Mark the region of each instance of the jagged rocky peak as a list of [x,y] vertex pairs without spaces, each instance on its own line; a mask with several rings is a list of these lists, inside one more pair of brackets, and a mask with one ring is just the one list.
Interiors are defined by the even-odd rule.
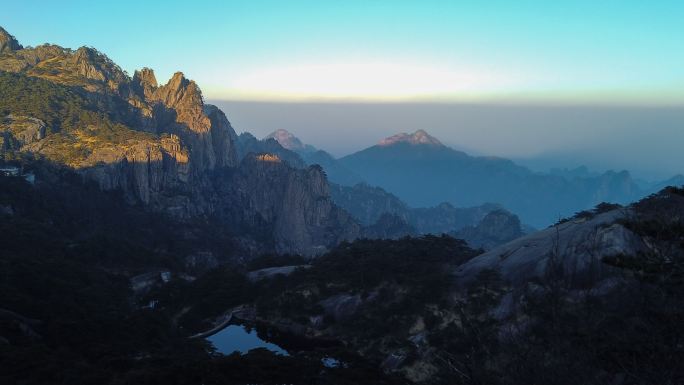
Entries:
[[115,80],[124,80],[123,74],[119,74],[120,70],[118,68],[114,68],[115,66],[107,57],[93,48],[87,47],[80,47],[69,59],[69,63],[73,65],[77,68],[79,74],[86,78],[100,81],[104,81],[110,79]]
[[278,129],[267,136],[263,139],[274,139],[284,148],[293,151],[300,151],[306,149],[306,146],[302,143],[300,139],[288,131],[284,129]]
[[437,139],[428,134],[425,130],[420,129],[411,134],[405,133],[400,133],[384,139],[378,144],[382,146],[387,146],[394,145],[400,143],[407,143],[413,145],[422,145],[443,146],[441,142]]
[[134,89],[138,92],[142,93],[145,98],[151,98],[154,92],[158,86],[157,82],[156,77],[153,70],[149,68],[145,67],[140,70],[136,70],[133,77],[132,81],[132,85]]
[[7,51],[13,51],[23,49],[23,48],[18,42],[15,37],[7,32],[4,28],[0,27],[0,53]]
[[[176,110],[176,121],[187,126],[192,131],[196,133],[207,133],[211,130],[212,126],[210,119],[204,112],[204,104],[202,94],[198,85],[193,81],[186,78],[182,72],[176,72],[166,84],[155,89],[151,99],[155,102],[161,102],[165,107]],[[221,125],[228,128],[229,124],[226,119]],[[213,164],[212,159],[209,164]]]
[[158,89],[157,97],[165,104],[170,107],[180,107],[201,106],[203,102],[201,91],[195,82],[186,78],[182,72],[176,72],[166,84]]
[[158,86],[156,77],[152,68],[145,67],[140,70],[136,70],[133,77],[134,81],[143,85],[155,88]]

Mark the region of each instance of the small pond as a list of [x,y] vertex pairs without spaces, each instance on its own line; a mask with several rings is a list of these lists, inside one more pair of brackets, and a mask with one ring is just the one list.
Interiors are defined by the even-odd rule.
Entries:
[[217,333],[207,338],[220,353],[227,355],[237,352],[244,354],[253,349],[258,348],[265,348],[277,354],[288,355],[286,351],[277,345],[267,342],[259,337],[255,329],[248,329],[243,326],[237,325],[230,325]]

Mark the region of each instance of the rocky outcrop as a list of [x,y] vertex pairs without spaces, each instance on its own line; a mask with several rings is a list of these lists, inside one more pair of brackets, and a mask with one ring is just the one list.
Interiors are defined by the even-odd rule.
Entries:
[[0,28],[0,53],[19,50],[23,48],[14,37],[1,27]]
[[237,163],[236,135],[225,114],[216,107],[204,104],[200,89],[194,81],[189,80],[180,72],[175,73],[165,85],[158,87],[154,73],[151,69],[145,68],[135,73],[130,85],[133,94],[129,103],[141,109],[141,123],[151,120],[150,124],[157,133],[171,133],[177,135],[190,150],[190,166],[194,173],[199,173],[219,167],[234,167]]
[[[118,149],[96,148],[92,156],[93,166],[83,168],[81,172],[89,178],[98,182],[101,188],[106,190],[121,189],[129,194],[130,198],[136,198],[146,204],[152,204],[160,208],[168,205],[162,193],[174,187],[181,188],[180,184],[187,183],[190,179],[190,171],[188,165],[189,158],[188,151],[182,147],[179,137],[171,135],[161,137],[160,142],[139,142],[126,149],[122,152]],[[182,216],[191,215],[186,213]]]
[[229,178],[220,178],[218,190],[220,198],[227,198],[228,204],[215,203],[219,208],[218,212],[223,220],[232,224],[233,228],[245,234],[273,234],[273,249],[280,253],[298,253],[306,255],[317,255],[343,240],[350,240],[356,238],[360,231],[359,225],[344,211],[335,206],[330,198],[327,181],[320,167],[313,166],[302,170],[293,168],[283,162],[275,162],[260,158],[255,155],[248,155]]
[[133,91],[142,96],[144,100],[152,100],[154,97],[154,93],[158,86],[157,82],[156,77],[153,70],[149,68],[145,67],[140,70],[136,70],[132,79],[131,84]]
[[514,284],[522,284],[536,278],[543,278],[552,271],[579,283],[587,276],[604,276],[612,268],[602,263],[604,258],[619,255],[635,255],[646,250],[646,245],[640,237],[619,222],[632,214],[631,209],[620,208],[599,214],[591,218],[576,218],[520,238],[493,249],[465,263],[457,269],[456,274],[462,281],[474,280],[478,273],[486,269],[491,269],[499,271],[503,279]]
[[240,134],[237,140],[239,159],[242,159],[250,153],[257,154],[264,153],[275,154],[282,160],[288,163],[291,167],[304,169],[307,166],[298,154],[285,148],[278,142],[274,139],[270,138],[259,140],[250,133],[245,132]]
[[491,249],[497,246],[511,241],[524,235],[519,219],[517,216],[505,210],[499,209],[491,212],[486,215],[478,225],[474,226],[468,226],[454,233],[454,237],[466,240],[471,247],[476,248],[481,248],[487,250]]
[[204,104],[204,112],[209,118],[211,126],[210,131],[211,145],[214,152],[215,162],[215,167],[235,167],[238,163],[237,136],[226,116],[219,108],[213,105]]
[[95,60],[96,53],[92,50],[85,47],[80,47],[69,59],[69,63],[73,65],[77,68],[79,74],[89,79],[100,81],[104,81],[106,78],[104,73],[101,69],[96,67]]
[[45,122],[39,119],[25,116],[20,116],[8,115],[0,120],[0,137],[2,141],[0,148],[17,150],[25,146],[41,140],[45,138],[47,126]]

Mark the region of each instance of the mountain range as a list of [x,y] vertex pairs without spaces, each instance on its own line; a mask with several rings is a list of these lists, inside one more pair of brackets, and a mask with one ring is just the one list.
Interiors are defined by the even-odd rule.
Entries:
[[[373,195],[381,194],[386,201],[399,199],[379,188],[369,195],[363,187],[340,193],[343,185],[358,184],[362,179],[327,153],[305,144],[286,131],[277,131],[260,141],[247,132],[238,136],[223,112],[214,106],[204,102],[199,86],[177,71],[166,84],[159,85],[152,69],[144,68],[129,76],[107,57],[93,48],[85,47],[73,50],[49,44],[25,48],[3,29],[3,51],[0,57],[0,152],[4,161],[29,168],[35,159],[45,160],[49,165],[68,168],[95,182],[104,190],[121,191],[128,201],[185,221],[212,220],[235,239],[235,248],[227,253],[234,256],[253,256],[268,252],[317,255],[344,240],[375,234],[396,237],[411,234],[454,232],[466,226],[476,226],[495,205],[459,210],[447,204],[424,210],[410,210],[402,201],[396,204],[397,210],[376,208]],[[404,224],[391,232],[379,231],[376,223],[384,214],[396,215]],[[353,199],[345,199],[350,191],[355,192]],[[358,211],[363,205],[373,213]],[[340,184],[329,186],[328,178]]]
[[[633,179],[628,171],[608,171],[601,174],[591,172],[585,167],[569,170],[554,169],[547,173],[535,172],[504,158],[473,156],[446,146],[422,129],[411,134],[401,133],[381,140],[378,144],[336,160],[330,158],[321,167],[332,175],[337,176],[340,169],[358,176],[362,180],[384,189],[414,207],[430,207],[446,202],[458,207],[476,206],[488,203],[496,203],[518,215],[524,223],[537,227],[545,227],[576,212],[590,208],[602,202],[626,204],[658,191],[666,186],[682,184],[682,177],[678,175],[666,181],[654,183],[646,183]],[[301,154],[304,144],[290,133],[280,131],[268,136],[276,139],[285,138],[281,144],[286,147],[291,143],[300,143],[291,149]],[[349,185],[357,182],[353,179],[348,182],[332,177],[333,181]]]

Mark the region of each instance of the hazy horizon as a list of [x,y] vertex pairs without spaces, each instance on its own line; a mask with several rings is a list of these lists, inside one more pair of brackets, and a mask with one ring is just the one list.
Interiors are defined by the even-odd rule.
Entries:
[[207,100],[223,109],[237,132],[250,132],[258,138],[262,138],[277,129],[286,129],[300,138],[303,142],[327,151],[337,157],[342,157],[378,143],[381,139],[399,132],[412,132],[422,128],[450,147],[476,155],[505,157],[538,171],[547,171],[551,168],[573,168],[584,165],[597,172],[626,169],[636,177],[652,181],[665,179],[684,172],[684,156],[680,144],[684,142],[684,107],[529,105],[430,103],[309,103]]
[[[197,81],[208,99],[297,101],[320,100],[443,102],[486,102],[600,104],[628,103],[654,105],[684,105],[684,51],[681,44],[683,4],[678,2],[580,1],[567,2],[527,1],[523,2],[365,1],[328,2],[259,0],[250,2],[228,1],[202,1],[190,6],[184,1],[166,1],[162,7],[152,2],[120,1],[116,5],[82,1],[60,2],[21,1],[4,4],[0,23],[23,44],[33,46],[48,42],[71,48],[95,46],[130,73],[145,66],[153,68],[161,85],[177,70]],[[126,28],[121,28],[120,20],[127,20]]]

